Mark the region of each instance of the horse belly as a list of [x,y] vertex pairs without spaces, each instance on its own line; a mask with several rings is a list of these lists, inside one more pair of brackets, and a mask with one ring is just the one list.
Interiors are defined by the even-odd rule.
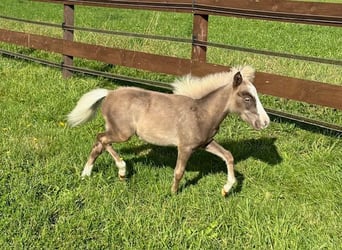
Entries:
[[178,144],[178,140],[177,133],[175,127],[176,126],[172,126],[172,121],[163,120],[163,119],[154,120],[152,121],[147,118],[137,126],[136,133],[141,139],[149,143],[162,146],[177,146]]

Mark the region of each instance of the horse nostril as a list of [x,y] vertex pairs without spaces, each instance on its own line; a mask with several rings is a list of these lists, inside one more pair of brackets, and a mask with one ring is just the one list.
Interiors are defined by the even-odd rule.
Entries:
[[269,121],[267,120],[258,120],[260,121],[256,121],[255,124],[255,128],[260,129],[264,129],[269,125]]
[[260,130],[264,128],[263,123],[262,121],[259,120],[255,121],[254,126],[254,127],[256,130]]

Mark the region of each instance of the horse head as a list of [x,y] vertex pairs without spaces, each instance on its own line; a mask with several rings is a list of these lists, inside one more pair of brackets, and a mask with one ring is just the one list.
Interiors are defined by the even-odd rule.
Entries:
[[251,125],[254,129],[258,130],[266,128],[270,122],[269,116],[267,114],[260,101],[255,87],[251,82],[254,78],[254,70],[249,67],[244,67],[241,71],[237,71],[234,75],[233,80],[233,97],[230,103],[230,108],[231,112],[237,113],[242,119]]

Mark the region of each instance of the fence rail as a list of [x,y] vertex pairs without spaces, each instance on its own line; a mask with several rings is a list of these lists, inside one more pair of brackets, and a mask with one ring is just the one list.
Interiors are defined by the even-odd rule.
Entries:
[[[292,1],[264,0],[233,0],[229,1],[213,0],[166,0],[162,1],[152,0],[129,1],[101,0],[34,0],[34,1],[64,4],[64,23],[59,25],[64,31],[63,38],[57,38],[8,30],[0,29],[0,41],[30,48],[62,54],[64,59],[62,67],[64,76],[71,76],[73,69],[73,57],[88,59],[155,72],[177,75],[182,75],[190,72],[196,75],[203,75],[220,71],[227,70],[228,66],[206,63],[206,57],[207,46],[211,46],[281,57],[292,58],[336,65],[342,65],[342,62],[338,60],[307,57],[242,48],[207,42],[209,15],[223,15],[291,22],[308,23],[317,25],[342,26],[342,4],[328,3],[319,3]],[[73,41],[73,34],[75,30],[87,30],[87,28],[81,28],[74,25],[74,11],[75,5],[154,10],[193,13],[193,39],[174,39],[166,37],[143,35],[149,38],[182,42],[192,43],[192,54],[191,59],[187,59],[154,54],[117,48],[94,45]],[[260,92],[264,94],[296,100],[342,110],[342,87],[334,85],[261,72],[257,72],[255,84]],[[122,34],[121,35],[139,36],[139,34]],[[31,21],[31,23],[40,24],[39,22]],[[48,25],[55,27],[56,23]],[[91,31],[102,32],[93,29]],[[110,33],[112,31],[101,31]]]

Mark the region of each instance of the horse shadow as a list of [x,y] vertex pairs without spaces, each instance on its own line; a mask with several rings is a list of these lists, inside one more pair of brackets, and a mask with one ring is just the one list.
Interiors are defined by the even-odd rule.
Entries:
[[[277,138],[268,138],[264,137],[257,139],[250,139],[234,141],[228,140],[230,141],[219,142],[222,146],[231,152],[234,157],[235,165],[251,157],[261,161],[271,166],[274,166],[282,162],[282,158],[279,153],[275,144]],[[144,163],[147,159],[158,167],[170,167],[174,168],[177,160],[177,149],[173,147],[162,147],[149,144],[145,144],[135,147],[130,147],[122,146],[120,149],[120,153],[123,157],[125,154],[134,155],[127,163],[128,179],[135,174],[134,168],[134,164],[138,162]],[[186,180],[185,184],[180,186],[179,192],[192,185],[196,185],[202,178],[210,174],[221,173],[227,173],[227,168],[224,161],[218,157],[203,150],[196,150],[190,158],[187,164],[186,171],[199,172],[196,176],[191,179]],[[244,180],[244,175],[235,169],[235,175],[238,181],[237,185],[234,189],[234,192],[241,192]]]

